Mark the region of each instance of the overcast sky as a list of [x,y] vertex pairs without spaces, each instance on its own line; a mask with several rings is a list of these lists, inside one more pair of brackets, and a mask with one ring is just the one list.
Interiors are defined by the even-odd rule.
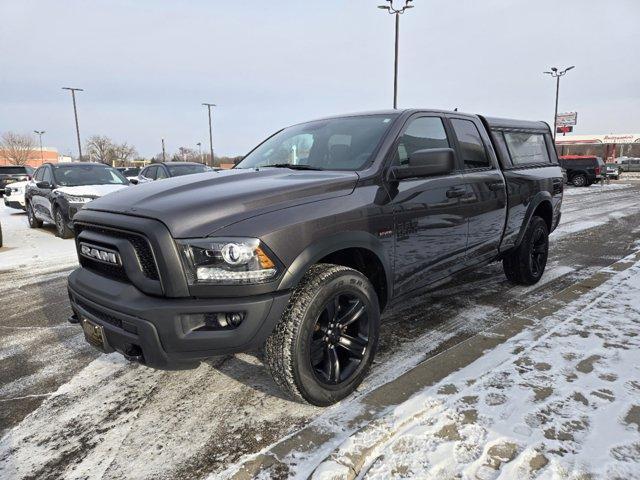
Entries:
[[[98,133],[135,145],[143,156],[160,152],[160,137],[165,137],[170,152],[181,146],[209,145],[205,101],[219,104],[214,113],[214,148],[217,154],[242,155],[265,136],[283,126],[325,115],[390,107],[392,101],[393,17],[376,8],[377,0],[244,0],[240,1],[116,0],[0,0],[0,131],[32,132],[35,128],[45,130],[44,144],[77,154],[71,97],[61,86],[83,87],[77,97],[82,138]],[[561,82],[560,111],[578,111],[577,133],[640,133],[640,0],[414,0],[415,7],[401,18],[401,38],[399,106],[444,108],[491,115],[552,121],[555,89],[554,80],[541,73],[553,66],[577,65]]]

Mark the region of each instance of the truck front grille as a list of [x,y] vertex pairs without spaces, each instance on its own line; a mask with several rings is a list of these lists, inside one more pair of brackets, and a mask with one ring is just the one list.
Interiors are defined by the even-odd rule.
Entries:
[[[157,266],[148,240],[140,234],[103,227],[95,225],[83,224],[75,224],[76,235],[80,235],[84,231],[96,232],[107,237],[123,239],[128,241],[133,247],[141,269],[144,276],[150,280],[159,281],[159,275]],[[122,266],[112,265],[81,256],[79,256],[81,265],[102,275],[122,281],[129,281],[125,270]]]

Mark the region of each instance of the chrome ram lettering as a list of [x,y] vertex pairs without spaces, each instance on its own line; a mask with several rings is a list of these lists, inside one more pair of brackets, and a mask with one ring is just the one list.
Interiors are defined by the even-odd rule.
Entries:
[[80,243],[80,254],[86,257],[106,263],[117,265],[121,264],[119,255],[117,252],[105,249],[84,243]]

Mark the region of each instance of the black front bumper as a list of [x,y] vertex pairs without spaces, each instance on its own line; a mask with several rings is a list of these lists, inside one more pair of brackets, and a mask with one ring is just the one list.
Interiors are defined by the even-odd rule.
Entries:
[[[68,287],[72,308],[76,317],[84,317],[104,328],[107,352],[117,351],[127,356],[139,355],[141,363],[154,368],[171,370],[196,367],[200,361],[213,356],[254,350],[264,342],[282,315],[290,296],[290,292],[277,292],[252,297],[195,299],[191,298],[164,298],[144,294],[133,285],[104,277],[82,267],[71,273],[68,282]],[[237,328],[229,330],[205,331],[186,331],[182,317],[188,314],[242,312],[245,318]]]

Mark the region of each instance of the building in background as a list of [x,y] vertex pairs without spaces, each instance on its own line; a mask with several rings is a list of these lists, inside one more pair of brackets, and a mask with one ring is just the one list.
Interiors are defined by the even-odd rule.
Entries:
[[[47,147],[43,147],[42,153],[38,147],[30,151],[27,164],[33,167],[37,167],[46,162],[55,163],[59,162],[61,158],[68,158],[65,156],[59,155],[59,154],[56,148]],[[2,149],[0,149],[0,165],[10,165],[11,163]]]
[[624,157],[640,158],[640,134],[606,134],[604,135],[574,135],[558,136],[555,143],[559,155],[584,155],[601,157],[604,160],[610,162],[617,158]]

